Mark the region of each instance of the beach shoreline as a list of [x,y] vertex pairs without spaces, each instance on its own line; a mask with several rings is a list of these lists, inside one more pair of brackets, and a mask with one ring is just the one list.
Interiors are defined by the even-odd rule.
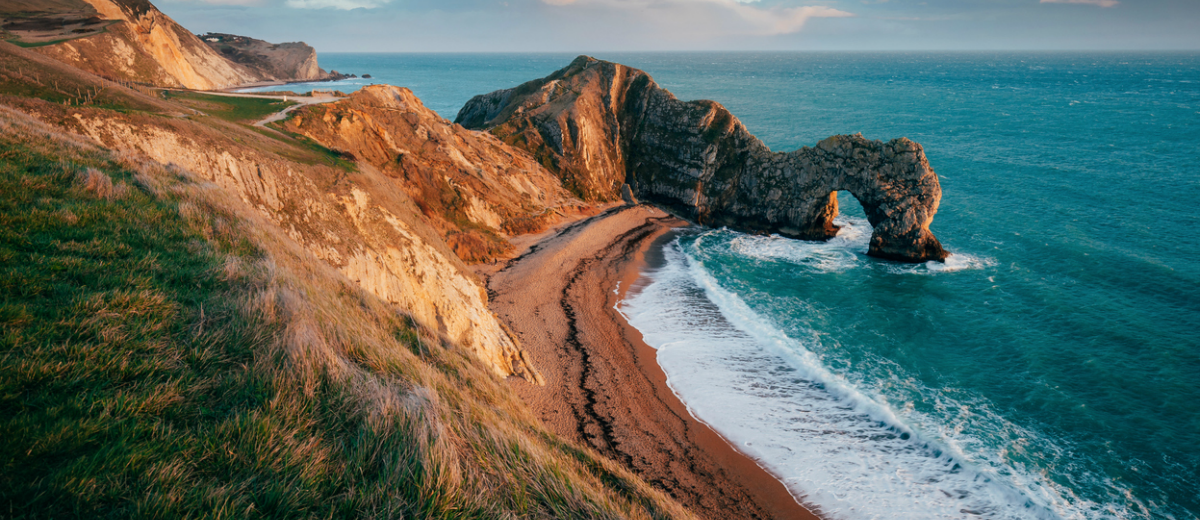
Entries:
[[619,462],[703,518],[818,518],[798,502],[779,479],[694,416],[668,385],[666,375],[656,361],[656,352],[614,307],[641,276],[648,251],[660,246],[671,231],[690,225],[654,207],[644,205],[611,207],[598,215],[566,224],[538,236],[524,239],[523,253],[508,261],[478,270],[487,281],[491,307],[514,334],[547,384],[539,386],[512,377],[510,384],[548,429]]

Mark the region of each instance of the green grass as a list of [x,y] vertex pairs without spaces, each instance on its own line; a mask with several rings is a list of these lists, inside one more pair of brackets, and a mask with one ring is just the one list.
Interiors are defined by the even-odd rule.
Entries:
[[215,117],[233,122],[256,122],[297,103],[273,99],[220,96],[193,92],[163,90],[163,95],[165,99],[179,102]]
[[[174,101],[224,120],[236,123],[251,123],[259,121],[272,114],[299,103],[270,99],[229,97],[190,92],[163,90],[162,95],[166,100]],[[253,126],[249,128],[259,134],[282,143],[293,150],[284,149],[279,152],[282,156],[307,165],[321,164],[353,172],[357,169],[353,158],[325,147],[305,136],[287,131],[281,121],[268,123],[269,130]]]
[[687,518],[688,513],[614,463],[560,440],[541,429],[498,378],[464,351],[353,284],[282,238],[221,189],[194,181],[186,172],[99,149],[32,124],[13,124],[14,114],[0,110],[0,517],[14,519],[53,518]]
[[65,91],[67,87],[65,82],[59,90],[21,81],[11,81],[5,77],[0,77],[0,96],[7,96],[39,99],[60,105],[83,106],[119,111],[127,111],[146,108],[121,96],[106,95],[102,94],[87,102],[87,92]]
[[5,50],[0,52],[0,96],[12,96],[16,102],[25,102],[31,99],[39,99],[60,105],[81,106],[122,111],[158,111],[162,109],[153,100],[139,99],[138,94],[107,86],[56,62],[47,63],[19,55],[28,51],[11,52]]
[[[246,420],[271,394],[271,384],[247,368],[265,329],[244,319],[226,297],[236,281],[221,276],[226,256],[253,258],[261,253],[244,239],[206,235],[181,215],[176,201],[157,199],[134,186],[131,171],[99,154],[83,154],[64,162],[57,150],[8,141],[0,165],[0,418],[0,515],[19,517],[120,517],[170,511],[167,494],[195,494],[195,488],[170,489],[169,483],[199,482],[220,477],[196,466],[224,443],[220,433],[229,421]],[[87,191],[76,178],[88,167],[107,173],[116,181],[115,197],[102,197]],[[232,499],[219,496],[189,498],[202,501]]]
[[307,165],[322,164],[342,169],[351,172],[358,171],[354,159],[346,154],[328,148],[306,136],[292,132],[286,129],[283,121],[278,121],[265,125],[278,134],[256,128],[260,134],[280,141],[280,133],[290,139],[284,142],[310,154],[295,154],[283,153],[287,157]]
[[[272,99],[229,97],[191,92],[162,90],[163,99],[177,102],[223,120],[238,123],[251,123],[259,121],[272,114],[299,103]],[[357,170],[353,157],[327,148],[307,137],[286,130],[281,120],[267,125],[274,132],[257,127],[250,128],[257,133],[295,148],[296,153],[286,150],[279,152],[285,157],[309,165],[322,164],[353,172]]]
[[6,40],[13,44],[23,48],[34,48],[54,45],[79,38],[80,37],[66,38],[41,42],[26,42],[19,39],[19,38],[14,37]]

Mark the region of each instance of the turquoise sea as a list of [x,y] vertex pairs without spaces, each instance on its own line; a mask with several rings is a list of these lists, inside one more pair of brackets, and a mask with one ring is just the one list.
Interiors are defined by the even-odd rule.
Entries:
[[[945,264],[904,265],[865,257],[870,228],[855,200],[842,192],[844,231],[829,243],[813,243],[709,229],[689,229],[670,241],[620,308],[654,347],[674,389],[696,414],[784,479],[791,489],[830,518],[1071,518],[1200,519],[1200,53],[729,53],[599,54],[595,56],[641,68],[681,98],[719,100],[775,150],[792,150],[833,134],[858,132],[877,140],[905,136],[923,144],[945,194],[932,229],[954,256]],[[331,85],[345,91],[373,81],[406,86],[448,119],[472,96],[543,76],[569,63],[574,55],[323,54],[322,66],[375,77]]]

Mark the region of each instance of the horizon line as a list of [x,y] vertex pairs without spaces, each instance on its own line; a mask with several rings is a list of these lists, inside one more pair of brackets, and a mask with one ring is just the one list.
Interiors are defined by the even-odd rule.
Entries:
[[435,50],[413,51],[351,51],[341,50],[319,51],[323,53],[364,54],[500,54],[587,55],[605,53],[769,53],[948,53],[962,54],[979,53],[1196,53],[1200,54],[1200,48],[1194,49],[957,49],[878,49],[802,49],[784,50],[778,49],[744,50],[727,49],[713,50],[700,49],[684,50],[610,50],[572,51],[531,51],[513,50],[507,51],[485,50]]

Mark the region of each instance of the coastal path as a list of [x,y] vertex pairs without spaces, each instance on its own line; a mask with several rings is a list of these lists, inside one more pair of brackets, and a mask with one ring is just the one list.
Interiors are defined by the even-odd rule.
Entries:
[[180,92],[192,92],[221,97],[232,97],[266,99],[289,101],[297,103],[254,123],[253,126],[262,127],[270,123],[285,119],[290,111],[304,106],[334,102],[344,98],[328,94],[313,93],[311,96],[261,95],[234,92],[214,91],[200,91],[181,89],[163,89]]

